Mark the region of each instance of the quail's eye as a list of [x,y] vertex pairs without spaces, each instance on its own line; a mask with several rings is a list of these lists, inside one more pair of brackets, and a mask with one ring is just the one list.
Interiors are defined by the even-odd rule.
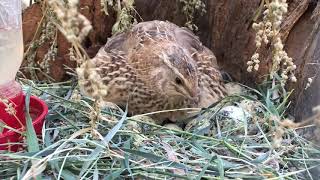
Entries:
[[175,80],[175,83],[178,85],[182,85],[183,83],[181,79],[177,77]]

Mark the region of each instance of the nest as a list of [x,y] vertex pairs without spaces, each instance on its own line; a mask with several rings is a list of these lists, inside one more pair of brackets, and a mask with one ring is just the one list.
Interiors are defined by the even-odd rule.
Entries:
[[[128,117],[125,110],[118,108],[114,105],[106,105],[101,109],[96,107],[93,100],[79,94],[74,82],[68,82],[42,85],[36,84],[31,81],[23,80],[24,88],[32,88],[32,94],[39,96],[49,104],[49,112],[43,130],[39,151],[23,151],[16,153],[9,152],[1,154],[0,167],[2,179],[15,177],[27,179],[35,177],[51,177],[67,179],[76,179],[80,177],[84,179],[147,179],[216,179],[221,178],[244,179],[260,179],[264,178],[275,179],[283,178],[296,179],[306,179],[316,177],[320,159],[319,147],[303,137],[303,131],[309,131],[315,126],[306,126],[302,127],[280,121],[271,115],[273,105],[268,105],[259,92],[248,88],[246,94],[227,97],[217,104],[204,110],[191,120],[184,130],[170,126],[160,126],[153,123],[151,119],[143,115]],[[23,146],[31,147],[30,141],[26,141]]]

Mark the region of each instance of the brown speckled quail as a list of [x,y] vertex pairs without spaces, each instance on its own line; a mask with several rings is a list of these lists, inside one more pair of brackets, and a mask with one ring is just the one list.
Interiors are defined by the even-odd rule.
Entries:
[[[202,45],[198,38],[191,32],[185,28],[181,28],[169,22],[159,21],[149,21],[140,23],[134,26],[129,31],[115,35],[102,47],[94,58],[86,62],[78,69],[79,83],[83,91],[88,95],[94,97],[101,97],[105,101],[112,102],[121,106],[126,106],[128,103],[128,109],[131,114],[140,114],[158,111],[174,109],[193,108],[206,107],[224,97],[226,94],[225,86],[218,68],[215,56],[210,50]],[[183,119],[189,115],[186,111],[174,111],[172,112],[163,112],[151,116],[160,123],[167,118],[173,121]]]

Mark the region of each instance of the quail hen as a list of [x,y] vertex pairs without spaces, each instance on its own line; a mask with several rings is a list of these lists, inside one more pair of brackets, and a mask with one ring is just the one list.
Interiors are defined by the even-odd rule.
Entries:
[[[198,38],[191,32],[185,28],[179,27],[172,22],[156,21],[143,22],[136,25],[126,32],[118,34],[108,40],[105,46],[101,48],[94,58],[86,62],[78,69],[79,83],[82,90],[85,94],[95,98],[101,98],[105,101],[114,103],[120,106],[124,106],[128,105],[129,112],[133,115],[158,111],[188,108],[199,108],[206,107],[222,98],[226,95],[226,90],[214,55],[209,49],[202,45]],[[168,119],[175,121],[186,118],[189,114],[185,111],[169,111],[155,114],[151,116],[160,124],[163,120]]]

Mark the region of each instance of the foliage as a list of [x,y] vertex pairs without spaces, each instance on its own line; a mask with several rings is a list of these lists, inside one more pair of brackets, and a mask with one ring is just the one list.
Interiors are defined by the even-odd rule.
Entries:
[[137,19],[136,21],[135,17],[134,0],[127,0],[120,2],[122,1],[116,0],[102,0],[101,3],[104,11],[106,15],[109,15],[108,10],[108,6],[112,7],[117,13],[117,20],[115,24],[113,25],[112,30],[112,34],[120,33],[130,28],[132,24],[137,22]]
[[205,12],[206,14],[205,5],[202,1],[203,0],[179,0],[183,5],[182,12],[183,12],[187,19],[187,21],[185,25],[191,30],[197,31],[198,29],[198,28],[194,23],[194,17],[197,11],[201,12],[200,13],[200,15],[203,15]]
[[281,79],[281,84],[283,87],[289,78],[292,82],[296,82],[297,80],[294,74],[294,70],[296,69],[296,65],[294,65],[292,58],[288,57],[287,53],[285,52],[283,43],[282,43],[280,30],[284,15],[288,12],[288,5],[286,0],[274,0],[268,1],[262,0],[260,7],[260,13],[263,8],[263,16],[262,20],[258,23],[254,22],[252,26],[256,32],[256,36],[255,40],[256,44],[256,51],[248,62],[248,66],[247,71],[250,72],[253,70],[258,71],[260,62],[259,57],[259,51],[263,43],[267,46],[270,42],[272,51],[271,56],[272,62],[272,66],[269,71],[271,79],[274,79],[275,75],[280,73]]

